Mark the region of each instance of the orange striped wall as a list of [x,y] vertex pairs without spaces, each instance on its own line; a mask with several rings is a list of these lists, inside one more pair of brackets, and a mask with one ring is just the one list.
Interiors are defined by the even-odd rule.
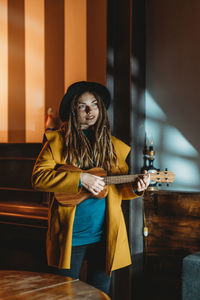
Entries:
[[65,0],[65,17],[66,15],[65,22],[65,90],[71,84],[76,81],[82,80],[86,80],[87,78],[87,30],[86,26],[87,22],[87,0],[79,0],[73,1]]
[[24,0],[8,0],[8,140],[14,142],[25,142],[25,77],[25,58],[24,60],[25,52],[24,19]]
[[59,105],[60,100],[63,95],[64,91],[64,43],[65,45],[64,26],[65,17],[64,10],[64,0],[46,0],[45,3],[45,66],[45,112],[50,107],[52,107],[54,111],[58,111]]
[[54,112],[58,111],[61,98],[67,88],[72,82],[80,80],[93,80],[106,84],[106,0],[0,0],[0,142],[10,142],[14,143],[21,142],[41,142],[45,128],[45,115],[49,107],[53,108]]
[[44,129],[45,105],[45,66],[44,59],[45,53],[44,44],[44,0],[25,0],[25,92],[26,90],[25,97],[26,101],[25,110],[25,115],[26,119],[25,130],[26,134],[25,141],[28,142],[38,142],[38,140],[42,138],[41,133]]
[[88,0],[87,3],[87,56],[86,54],[87,60],[87,80],[93,80],[101,83],[106,85],[106,75],[105,68],[106,64],[107,46],[107,41],[106,37],[107,29],[107,24],[106,20],[107,16],[107,0],[96,1],[92,0]]
[[7,142],[8,140],[8,15],[7,11],[8,9],[8,5],[7,0],[0,0],[0,141],[3,142]]

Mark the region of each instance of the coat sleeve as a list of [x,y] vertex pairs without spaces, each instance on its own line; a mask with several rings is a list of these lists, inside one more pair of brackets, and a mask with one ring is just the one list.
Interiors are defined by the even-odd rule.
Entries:
[[60,172],[55,170],[56,164],[52,150],[50,146],[51,142],[47,141],[44,146],[39,155],[36,161],[32,174],[32,184],[33,188],[39,191],[50,192],[59,192],[74,193],[78,193],[80,188],[79,185],[80,176],[81,172],[77,171],[77,172],[64,171]]
[[129,200],[143,196],[144,193],[143,192],[139,193],[139,191],[137,194],[134,190],[132,184],[123,184],[117,189],[121,192],[122,196],[122,199],[125,200]]

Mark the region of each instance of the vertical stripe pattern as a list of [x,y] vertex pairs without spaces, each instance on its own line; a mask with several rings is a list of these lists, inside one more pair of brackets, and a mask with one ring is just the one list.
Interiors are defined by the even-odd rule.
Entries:
[[25,61],[24,57],[25,55],[24,32],[24,0],[8,0],[8,142],[25,142]]
[[49,107],[53,108],[54,112],[58,111],[60,101],[64,91],[64,0],[59,0],[55,2],[54,0],[0,0],[0,143],[10,142],[9,143],[42,142],[45,128],[45,116]]
[[45,113],[44,109],[45,105],[45,78],[44,74],[45,70],[44,59],[45,54],[44,43],[44,0],[25,0],[25,75],[26,103],[26,142],[35,142],[42,141],[42,138],[44,130],[44,122]]
[[0,142],[8,142],[8,14],[7,10],[8,6],[7,0],[0,0],[0,115]]
[[76,81],[87,80],[87,30],[86,25],[87,27],[87,0],[78,0],[74,1],[70,0],[65,0],[65,89],[67,89],[69,85]]
[[[67,87],[72,83],[79,80],[95,80],[105,84],[106,72],[105,56],[106,42],[106,0],[101,1],[81,0],[0,0],[0,143],[38,143],[42,142],[45,128],[45,118],[49,107],[53,108],[54,114],[58,113],[60,101]],[[94,48],[93,39],[97,38],[100,32],[103,32]],[[93,11],[100,14],[96,22],[93,16]],[[91,39],[89,43],[87,39]]]
[[51,106],[54,112],[58,111],[60,101],[63,96],[64,92],[64,0],[56,0],[56,4],[54,0],[46,0],[45,3],[45,77],[46,75],[45,84],[45,90],[46,98],[45,109],[46,113],[48,109]]

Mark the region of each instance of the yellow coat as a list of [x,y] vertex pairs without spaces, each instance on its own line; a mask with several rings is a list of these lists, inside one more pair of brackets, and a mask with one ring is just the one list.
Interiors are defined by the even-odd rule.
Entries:
[[[106,211],[107,231],[106,254],[106,273],[110,275],[112,271],[126,266],[131,264],[131,259],[126,228],[123,213],[121,207],[121,203],[122,199],[126,200],[138,197],[134,192],[131,184],[125,184],[121,185],[110,185],[108,189]],[[55,168],[57,164],[64,164],[63,147],[63,136],[57,131],[45,133],[47,140],[35,164],[32,176],[32,186],[37,190],[47,192],[63,192],[76,193],[80,190],[79,185],[80,172],[68,172],[70,171],[57,172]],[[49,265],[67,269],[70,268],[72,236],[72,232],[76,206],[68,207],[57,205],[53,197],[49,203],[48,231],[47,236],[47,256]],[[125,161],[131,148],[115,137],[112,137],[112,142],[114,146],[118,160],[118,166],[112,169],[112,174],[127,174],[128,167]]]

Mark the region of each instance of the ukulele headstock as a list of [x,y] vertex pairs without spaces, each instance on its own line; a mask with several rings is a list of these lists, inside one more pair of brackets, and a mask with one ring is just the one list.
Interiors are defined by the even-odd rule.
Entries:
[[171,183],[173,182],[175,178],[175,174],[171,171],[160,171],[156,172],[149,173],[150,175],[151,182],[152,181],[154,181],[158,183]]

